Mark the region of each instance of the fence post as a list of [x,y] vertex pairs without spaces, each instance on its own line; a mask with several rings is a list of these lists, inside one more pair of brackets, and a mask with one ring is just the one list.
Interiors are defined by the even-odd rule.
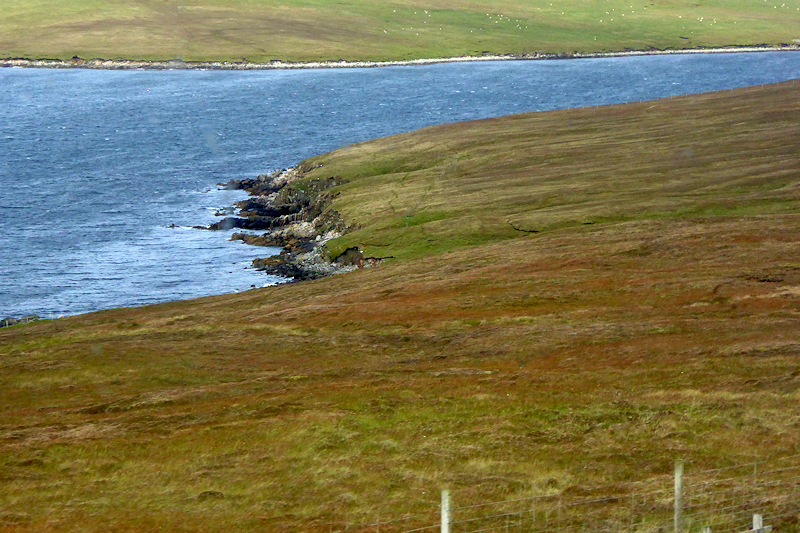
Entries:
[[634,532],[635,508],[636,504],[635,491],[635,484],[631,484],[631,498],[629,518],[629,532],[632,533]]
[[441,496],[441,533],[450,533],[451,517],[450,494],[448,489],[443,489]]
[[763,515],[759,514],[753,514],[753,526],[752,533],[770,533],[774,527],[771,526],[763,526]]
[[675,463],[674,498],[674,533],[683,533],[684,529],[683,511],[684,481],[684,466],[682,460],[677,460]]

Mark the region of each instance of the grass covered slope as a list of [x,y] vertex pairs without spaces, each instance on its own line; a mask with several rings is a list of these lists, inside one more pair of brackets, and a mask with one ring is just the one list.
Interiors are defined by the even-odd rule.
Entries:
[[0,21],[0,57],[14,57],[68,59],[74,57],[116,59],[210,61],[247,61],[394,60],[491,54],[513,54],[590,52],[767,44],[790,44],[800,37],[800,0],[715,0],[698,3],[681,0],[658,2],[635,0],[576,0],[552,3],[547,0],[505,0],[501,2],[470,2],[398,0],[377,3],[360,0],[188,0],[174,1],[152,0],[67,0],[60,2],[41,0],[4,0]]
[[[315,171],[350,177],[334,206],[363,225],[351,242],[388,250],[402,260],[317,281],[136,309],[116,310],[0,330],[0,531],[329,531],[409,514],[423,517],[405,528],[434,524],[440,488],[449,486],[458,505],[554,493],[581,494],[586,488],[670,473],[675,458],[686,458],[692,471],[797,453],[799,412],[800,216],[797,211],[800,98],[795,84],[786,84],[622,106],[520,116],[435,128],[360,145],[313,160],[325,164]],[[416,246],[405,232],[423,237],[430,247]],[[412,207],[408,228],[396,225]]]
[[580,225],[647,219],[671,219],[698,216],[760,215],[797,212],[800,204],[796,189],[798,164],[796,135],[798,104],[794,82],[770,89],[769,105],[762,103],[764,89],[756,88],[616,106],[517,115],[497,119],[440,126],[347,147],[305,162],[311,178],[334,175],[350,183],[333,190],[342,194],[333,204],[349,223],[363,228],[329,244],[334,254],[355,245],[371,256],[406,258]]

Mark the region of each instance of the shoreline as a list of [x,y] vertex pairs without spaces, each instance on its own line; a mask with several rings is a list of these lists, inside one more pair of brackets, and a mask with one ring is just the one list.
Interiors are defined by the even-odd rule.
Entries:
[[310,169],[299,164],[291,168],[277,170],[251,179],[237,180],[216,184],[225,189],[241,189],[248,193],[249,199],[234,203],[233,216],[227,216],[206,227],[196,226],[197,229],[218,230],[235,228],[259,233],[233,233],[230,239],[254,246],[283,248],[280,254],[267,257],[257,258],[252,261],[253,268],[294,281],[313,280],[371,265],[377,261],[363,257],[358,249],[345,250],[339,257],[331,258],[326,247],[327,242],[349,231],[349,227],[337,212],[329,208],[331,197],[327,190],[341,183],[337,178],[315,179],[306,182],[303,187],[296,186]]
[[77,68],[103,70],[268,70],[366,68],[425,65],[447,63],[497,61],[518,61],[626,57],[660,55],[668,55],[800,51],[800,44],[774,46],[739,46],[715,48],[633,50],[613,52],[578,52],[557,54],[545,53],[469,56],[390,61],[348,61],[290,62],[277,60],[266,63],[235,62],[223,61],[185,61],[178,59],[162,61],[90,59],[74,58],[70,60],[15,58],[0,58],[0,68],[37,68],[68,69]]

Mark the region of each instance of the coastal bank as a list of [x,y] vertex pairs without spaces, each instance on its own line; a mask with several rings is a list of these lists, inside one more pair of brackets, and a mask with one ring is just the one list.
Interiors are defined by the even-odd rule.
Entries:
[[62,69],[77,68],[107,70],[180,70],[184,69],[197,70],[284,70],[307,69],[372,68],[382,67],[424,65],[447,63],[494,61],[575,59],[686,54],[741,53],[787,51],[800,51],[800,42],[775,46],[766,45],[711,48],[627,50],[607,52],[538,53],[498,55],[491,54],[476,56],[448,57],[393,61],[350,61],[338,60],[315,62],[292,62],[277,60],[265,63],[224,61],[185,61],[178,59],[163,61],[153,61],[124,59],[82,58],[76,56],[69,60],[41,58],[0,58],[0,67],[13,68],[45,68]]

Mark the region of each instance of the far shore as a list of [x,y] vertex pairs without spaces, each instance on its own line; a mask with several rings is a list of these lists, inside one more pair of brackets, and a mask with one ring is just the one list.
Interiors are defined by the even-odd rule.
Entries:
[[775,46],[742,46],[718,48],[633,50],[614,52],[580,52],[553,54],[549,53],[536,53],[517,55],[488,55],[389,61],[348,61],[290,62],[277,60],[264,63],[218,61],[184,61],[180,59],[161,61],[94,59],[84,59],[76,57],[70,60],[17,58],[8,58],[0,59],[0,67],[35,68],[51,68],[55,69],[76,68],[111,70],[132,70],[136,69],[159,70],[178,70],[182,69],[203,70],[257,70],[302,69],[365,68],[438,64],[443,63],[490,61],[571,59],[686,54],[733,53],[785,51],[800,51],[800,44]]

